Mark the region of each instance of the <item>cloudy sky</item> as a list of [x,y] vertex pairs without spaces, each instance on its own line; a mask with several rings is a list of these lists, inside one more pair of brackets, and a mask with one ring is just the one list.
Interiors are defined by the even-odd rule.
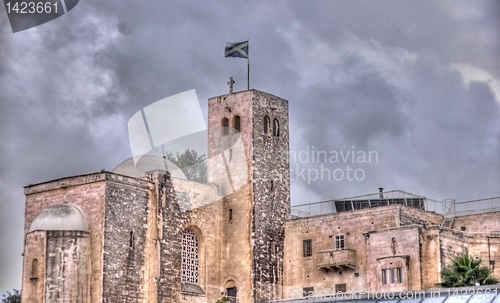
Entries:
[[[378,187],[404,190],[441,200],[451,198],[461,201],[500,195],[500,1],[357,1],[279,1],[108,1],[82,0],[71,12],[46,24],[13,34],[4,9],[0,8],[0,170],[0,292],[20,288],[24,210],[23,186],[62,177],[112,169],[131,154],[127,131],[127,120],[142,108],[160,99],[195,88],[205,113],[207,98],[227,93],[226,79],[232,75],[236,79],[235,90],[246,90],[246,59],[223,58],[225,42],[250,39],[251,87],[289,99],[291,149],[296,155],[309,151],[309,158],[292,163],[292,203],[297,204],[376,192]],[[372,152],[378,156],[370,161],[312,161],[312,150],[339,154]],[[336,174],[328,180],[314,175],[322,170]]]

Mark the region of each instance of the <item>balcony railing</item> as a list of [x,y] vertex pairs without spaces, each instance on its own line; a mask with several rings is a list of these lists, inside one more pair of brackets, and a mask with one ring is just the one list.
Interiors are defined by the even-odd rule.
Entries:
[[333,249],[329,249],[331,250],[326,250],[318,251],[317,256],[317,267],[321,269],[328,270],[334,270],[338,268],[348,268],[355,269],[356,265],[355,251],[348,249],[339,250]]

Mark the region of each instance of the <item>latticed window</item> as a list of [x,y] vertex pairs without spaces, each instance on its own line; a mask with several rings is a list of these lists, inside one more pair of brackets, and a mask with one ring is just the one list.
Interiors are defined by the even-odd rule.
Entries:
[[312,255],[312,240],[310,239],[305,239],[307,240],[303,240],[303,257],[311,257]]
[[182,274],[181,281],[186,283],[199,284],[199,242],[197,237],[195,233],[190,229],[186,229],[183,234],[182,247]]

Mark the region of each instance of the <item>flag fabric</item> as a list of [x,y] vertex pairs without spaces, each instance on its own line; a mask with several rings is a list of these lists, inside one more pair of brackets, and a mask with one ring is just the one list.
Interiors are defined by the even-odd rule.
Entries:
[[224,54],[226,58],[227,57],[249,58],[248,40],[246,41],[234,43],[226,43],[225,52]]

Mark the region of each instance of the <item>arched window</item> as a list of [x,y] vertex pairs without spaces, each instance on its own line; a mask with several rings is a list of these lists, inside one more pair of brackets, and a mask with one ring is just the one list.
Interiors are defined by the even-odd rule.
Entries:
[[270,126],[271,126],[270,122],[270,118],[266,115],[264,118],[264,132],[265,134],[269,134],[270,130]]
[[186,229],[183,234],[182,245],[182,261],[181,266],[182,270],[181,281],[184,283],[199,284],[199,241],[197,235],[190,229]]
[[241,124],[240,126],[241,121],[240,116],[235,116],[233,119],[233,127],[235,130],[235,132],[240,132],[241,130]]
[[31,278],[38,278],[38,270],[39,264],[38,266],[38,261],[35,257],[35,260],[34,258],[32,262],[31,273]]
[[227,118],[223,118],[221,123],[222,129],[222,135],[228,135],[229,133],[229,119]]
[[273,136],[279,136],[279,121],[277,119],[273,119]]

